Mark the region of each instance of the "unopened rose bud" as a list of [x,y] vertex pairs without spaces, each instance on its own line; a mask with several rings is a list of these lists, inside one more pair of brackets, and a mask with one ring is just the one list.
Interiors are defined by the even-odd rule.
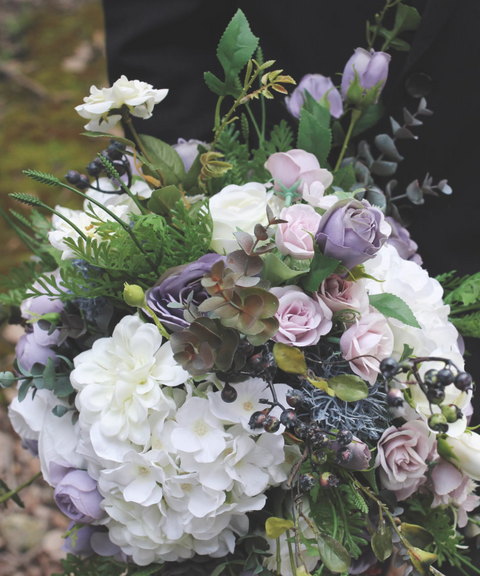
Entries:
[[[351,94],[347,94],[351,86],[355,81],[355,73],[357,74],[360,91],[360,99],[363,98],[363,92],[371,89],[375,86],[381,83],[378,91],[377,98],[384,86],[388,75],[388,70],[391,56],[383,52],[376,52],[372,49],[370,52],[362,48],[357,48],[354,54],[348,61],[344,69],[341,85],[342,96],[344,100],[350,101]],[[351,101],[352,104],[357,105],[360,101]]]
[[142,307],[145,302],[145,294],[143,290],[140,286],[136,285],[130,285],[126,282],[124,286],[123,296],[124,300],[129,306],[136,307]]

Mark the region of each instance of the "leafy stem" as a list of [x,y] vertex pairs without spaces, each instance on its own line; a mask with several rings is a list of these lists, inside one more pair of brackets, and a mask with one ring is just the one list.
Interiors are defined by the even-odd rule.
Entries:
[[362,113],[362,111],[357,109],[353,109],[351,114],[351,118],[349,127],[343,143],[341,151],[335,167],[333,172],[337,172],[339,169],[347,148],[355,125]]
[[23,489],[29,486],[38,478],[43,474],[39,471],[38,473],[28,480],[16,488],[7,492],[4,494],[0,496],[0,504],[5,502],[17,494]]
[[[398,4],[402,0],[387,0],[385,5],[381,13],[375,15],[375,20],[376,26],[372,36],[371,33],[370,24],[367,20],[367,28],[366,33],[368,45],[368,50],[372,49],[376,40],[379,30],[382,24],[384,18],[388,10]],[[382,51],[387,47],[389,42],[387,40],[382,48]]]

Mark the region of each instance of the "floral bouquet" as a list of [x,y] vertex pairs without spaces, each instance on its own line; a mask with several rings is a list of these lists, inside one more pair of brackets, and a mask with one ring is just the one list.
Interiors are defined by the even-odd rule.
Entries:
[[[122,77],[109,89],[93,89],[76,111],[88,120],[86,135],[111,142],[87,167],[88,177],[71,169],[64,179],[27,169],[25,175],[43,184],[66,188],[83,199],[83,209],[52,208],[26,193],[10,195],[33,208],[28,218],[13,211],[8,220],[35,255],[4,282],[8,290],[0,297],[26,328],[17,346],[14,371],[0,374],[1,386],[18,385],[18,396],[10,406],[10,418],[25,447],[40,458],[43,479],[53,487],[55,503],[72,521],[65,538],[65,574],[121,574],[278,575],[381,574],[394,556],[406,575],[442,574],[434,565],[451,564],[464,574],[473,567],[460,529],[479,522],[468,515],[478,505],[474,480],[480,480],[480,436],[470,430],[472,379],[464,370],[461,340],[452,320],[461,328],[480,298],[479,275],[458,279],[449,273],[435,280],[422,268],[416,245],[402,225],[396,201],[401,196],[421,205],[424,194],[452,193],[445,179],[434,186],[430,177],[410,184],[404,194],[393,196],[394,181],[375,183],[394,174],[401,160],[395,141],[411,137],[421,118],[431,115],[423,98],[414,114],[405,109],[403,125],[392,119],[392,133],[375,136],[378,157],[365,140],[354,147],[351,139],[380,120],[381,108],[378,100],[387,77],[390,56],[371,47],[382,30],[381,22],[369,27],[369,50],[358,48],[345,66],[340,89],[322,75],[307,75],[285,100],[298,134],[284,120],[266,136],[264,116],[257,122],[251,101],[285,93],[294,80],[265,61],[243,13],[238,10],[217,46],[225,80],[206,72],[206,83],[218,96],[212,143],[181,140],[173,147],[152,136],[137,135],[131,116],[147,119],[168,91]],[[399,24],[387,39],[385,50],[403,30],[418,27],[417,11],[396,2]],[[131,129],[133,141],[104,132],[121,120]],[[18,490],[3,486],[0,501],[19,500]],[[52,213],[49,220],[38,209]]]

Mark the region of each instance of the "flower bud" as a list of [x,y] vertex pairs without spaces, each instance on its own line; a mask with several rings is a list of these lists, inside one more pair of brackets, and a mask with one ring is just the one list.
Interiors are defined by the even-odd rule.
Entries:
[[462,418],[463,414],[462,410],[454,404],[450,404],[442,406],[442,413],[445,417],[448,423],[453,423]]
[[143,290],[140,286],[136,285],[130,285],[126,282],[124,286],[123,296],[124,300],[129,306],[136,307],[142,307],[145,302],[145,294]]
[[[341,85],[343,99],[352,104],[358,105],[362,99],[366,98],[369,104],[374,104],[385,84],[388,74],[388,69],[391,57],[387,54],[383,52],[375,52],[373,49],[369,52],[362,48],[357,48],[354,54],[348,61],[344,69]],[[373,89],[370,99],[368,92]],[[367,94],[363,93],[367,90]]]
[[448,432],[448,425],[446,417],[442,414],[435,414],[428,419],[428,424],[431,429],[435,431],[440,433],[444,433]]

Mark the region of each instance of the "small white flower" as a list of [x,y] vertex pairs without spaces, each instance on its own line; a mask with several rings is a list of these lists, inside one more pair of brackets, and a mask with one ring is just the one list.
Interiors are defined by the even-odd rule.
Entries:
[[[89,214],[91,214],[93,208],[94,217],[81,210],[73,210],[60,206],[56,206],[56,211],[65,216],[69,220],[86,236],[101,242],[106,239],[98,233],[98,227],[103,223],[107,221],[115,221],[112,217],[104,211],[90,204]],[[62,256],[62,260],[73,258],[75,254],[73,250],[65,244],[64,239],[70,238],[77,242],[80,236],[75,229],[62,218],[54,214],[52,218],[52,225],[54,229],[49,232],[48,237],[52,246],[63,252]],[[108,209],[124,222],[129,222],[129,211],[128,206],[110,206]]]
[[109,115],[109,111],[119,109],[124,105],[128,106],[131,114],[136,117],[146,119],[151,117],[154,105],[162,101],[168,95],[168,89],[155,90],[150,84],[137,80],[129,81],[124,75],[115,82],[111,88],[98,89],[93,85],[90,90],[90,95],[84,98],[84,104],[77,106],[75,109],[81,117],[91,120],[84,128],[90,131],[103,131],[111,129],[122,119],[120,114]]

